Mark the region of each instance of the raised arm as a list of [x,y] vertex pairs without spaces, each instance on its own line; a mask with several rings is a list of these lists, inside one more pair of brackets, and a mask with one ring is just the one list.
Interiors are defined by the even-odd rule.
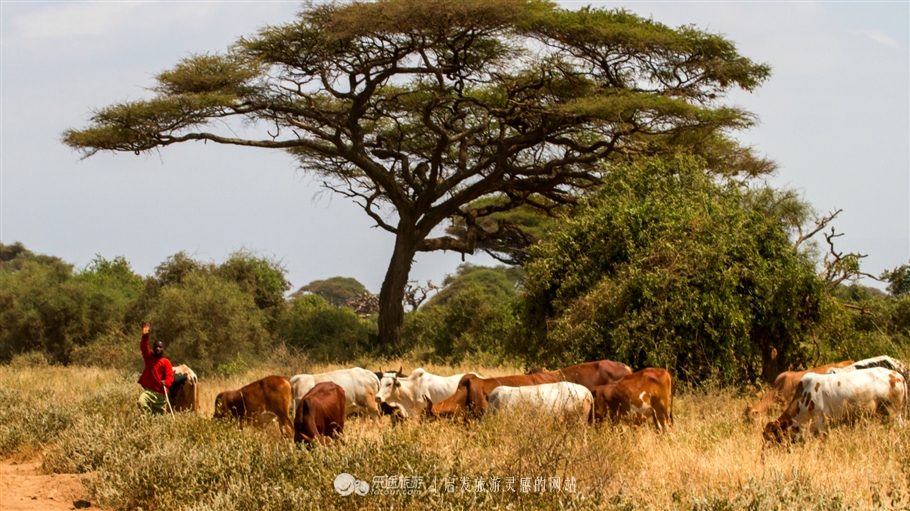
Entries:
[[148,360],[153,355],[149,347],[149,341],[150,323],[143,324],[142,332],[142,336],[140,344],[140,350],[142,354],[144,360]]

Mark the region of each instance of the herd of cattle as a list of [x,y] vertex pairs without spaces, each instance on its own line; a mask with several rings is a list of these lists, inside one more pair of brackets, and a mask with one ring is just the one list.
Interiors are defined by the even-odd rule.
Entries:
[[[662,432],[673,423],[673,381],[666,369],[648,368],[634,372],[625,363],[603,360],[575,365],[555,371],[534,370],[527,374],[488,378],[472,373],[441,377],[416,368],[407,378],[400,371],[374,372],[360,368],[343,369],[320,374],[300,374],[289,379],[279,376],[269,376],[236,390],[220,392],[215,401],[215,416],[257,423],[278,422],[282,431],[293,436],[296,442],[330,444],[332,438],[342,433],[346,416],[353,413],[364,414],[377,421],[383,413],[407,419],[426,417],[461,416],[476,419],[526,406],[553,415],[594,422],[606,419],[641,421],[651,418],[657,430]],[[747,416],[763,414],[776,404],[786,406],[779,418],[764,425],[763,438],[770,442],[793,441],[804,428],[813,433],[824,433],[829,422],[851,420],[861,414],[885,414],[902,423],[907,401],[908,369],[899,360],[883,356],[857,362],[849,361],[817,367],[803,371],[782,373],[761,401],[746,410]],[[172,389],[174,409],[199,410],[195,397],[196,376],[186,367],[183,388]]]

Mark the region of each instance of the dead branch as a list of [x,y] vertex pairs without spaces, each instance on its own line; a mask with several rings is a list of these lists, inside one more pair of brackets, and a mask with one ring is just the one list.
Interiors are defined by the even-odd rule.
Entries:
[[794,248],[798,248],[800,244],[809,239],[822,230],[843,210],[839,209],[834,212],[821,218],[810,232],[804,234],[802,231],[802,227],[798,227],[800,235],[795,243]]
[[416,310],[426,299],[431,291],[437,291],[441,288],[428,280],[426,286],[420,286],[418,281],[415,280],[408,283],[405,290],[404,304],[411,307],[411,310]]

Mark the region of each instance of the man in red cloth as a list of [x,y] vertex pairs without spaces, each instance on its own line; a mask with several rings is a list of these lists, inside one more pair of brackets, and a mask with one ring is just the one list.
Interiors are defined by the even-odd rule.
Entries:
[[165,413],[167,405],[166,392],[173,382],[174,376],[171,362],[163,356],[164,350],[163,343],[159,340],[154,342],[150,350],[149,345],[149,336],[150,326],[147,322],[142,329],[142,338],[140,344],[140,348],[144,361],[145,367],[138,381],[144,390],[139,399],[138,404],[141,410],[147,413],[154,413],[158,414]]

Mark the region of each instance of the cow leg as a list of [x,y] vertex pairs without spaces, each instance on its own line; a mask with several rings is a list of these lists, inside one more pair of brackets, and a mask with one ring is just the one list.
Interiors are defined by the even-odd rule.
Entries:
[[367,412],[369,416],[374,422],[378,424],[381,416],[378,403],[374,400],[364,400],[366,401],[365,405],[363,402],[361,405]]
[[667,412],[661,401],[658,399],[653,401],[652,402],[652,409],[655,426],[659,432],[664,433],[667,427]]

